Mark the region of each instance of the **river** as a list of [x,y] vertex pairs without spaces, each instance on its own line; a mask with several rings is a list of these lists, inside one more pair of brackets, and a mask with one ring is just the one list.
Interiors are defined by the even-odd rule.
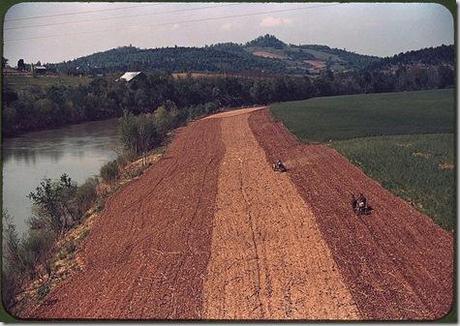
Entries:
[[27,219],[32,215],[31,202],[27,197],[30,192],[34,191],[44,177],[57,178],[65,172],[80,185],[89,177],[98,174],[101,166],[107,162],[117,157],[116,151],[119,146],[117,134],[117,119],[108,120],[91,122],[50,130],[27,133],[18,137],[4,139],[2,151],[3,163],[3,209],[7,209],[20,235],[27,230]]

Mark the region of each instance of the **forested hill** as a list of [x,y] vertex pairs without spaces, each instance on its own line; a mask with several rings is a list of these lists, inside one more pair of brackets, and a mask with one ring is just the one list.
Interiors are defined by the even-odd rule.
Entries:
[[412,65],[421,66],[437,66],[442,65],[453,66],[455,62],[455,50],[454,45],[441,45],[441,46],[428,48],[400,53],[391,57],[384,58],[369,65],[368,69],[372,70],[377,69],[386,69],[397,66],[408,66]]
[[362,55],[347,51],[318,45],[299,45],[287,44],[268,34],[244,44],[224,43],[201,47],[171,47],[151,49],[142,49],[131,46],[120,47],[86,56],[69,61],[55,64],[47,64],[48,68],[64,73],[90,73],[95,70],[106,72],[142,71],[151,72],[156,71],[171,72],[206,72],[229,73],[249,73],[256,72],[264,74],[319,74],[322,70],[343,71],[360,69],[380,58]]

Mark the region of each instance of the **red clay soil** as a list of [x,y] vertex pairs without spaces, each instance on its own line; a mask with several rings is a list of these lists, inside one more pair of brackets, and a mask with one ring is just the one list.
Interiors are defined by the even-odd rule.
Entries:
[[319,230],[312,213],[286,174],[275,173],[249,127],[248,119],[251,109],[228,112],[210,117],[221,120],[221,135],[225,148],[225,154],[219,169],[217,204],[218,209],[213,219],[212,248],[204,285],[204,319],[266,319],[270,320],[299,319],[315,320],[336,319],[342,320],[361,319],[357,309]]
[[217,189],[218,167],[224,153],[218,120],[202,120],[180,130],[164,156],[136,181],[129,184],[110,199],[104,211],[94,226],[83,249],[82,256],[86,263],[85,269],[74,276],[50,293],[42,304],[26,317],[33,318],[73,319],[90,318],[114,319],[121,318],[138,319],[153,318],[196,319],[201,317],[203,280],[210,254],[212,219],[215,212],[215,200]]
[[[280,158],[287,163],[289,176],[306,202],[311,206],[320,230],[356,303],[362,317],[366,319],[437,319],[443,317],[451,308],[453,293],[453,236],[432,222],[430,218],[420,213],[407,203],[392,194],[366,175],[333,149],[323,145],[303,145],[278,122],[273,122],[267,110],[253,112],[250,118],[250,126],[270,161]],[[376,210],[369,216],[358,217],[351,210],[351,194],[362,192],[368,197],[370,205]]]

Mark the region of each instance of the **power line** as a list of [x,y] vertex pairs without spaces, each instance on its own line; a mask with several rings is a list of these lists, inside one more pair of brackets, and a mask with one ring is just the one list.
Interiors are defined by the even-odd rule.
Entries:
[[25,17],[13,18],[9,19],[5,19],[5,22],[16,21],[26,20],[33,19],[48,18],[53,17],[75,15],[100,12],[113,11],[123,10],[135,8],[140,8],[147,7],[156,6],[164,4],[165,3],[158,3],[154,4],[144,5],[134,6],[130,6],[118,8],[113,8],[94,10],[83,11],[75,12],[61,13],[46,15],[33,16]]
[[124,26],[119,28],[115,28],[100,30],[85,31],[79,32],[59,34],[25,38],[13,40],[4,40],[4,42],[15,42],[49,38],[65,36],[84,34],[89,34],[107,32],[111,32],[119,30],[123,30],[127,28],[146,28],[166,26],[171,25],[192,23],[199,22],[213,21],[223,19],[236,18],[256,16],[275,13],[294,11],[300,11],[317,8],[322,8],[336,6],[341,4],[331,4],[329,5],[316,6],[306,7],[300,7],[288,9],[275,10],[262,12],[251,13],[247,14],[233,15],[206,18],[163,23],[151,25],[136,25]]
[[[207,9],[214,8],[218,8],[230,6],[241,5],[238,3],[231,4],[218,5],[196,8],[180,9],[168,11],[150,13],[146,14],[141,14],[121,16],[101,18],[98,18],[97,21],[106,21],[116,19],[123,19],[142,16],[149,16],[156,15],[173,13],[190,11],[194,11]],[[28,28],[45,27],[50,26],[70,24],[84,23],[89,22],[94,22],[94,19],[87,19],[85,20],[74,21],[66,22],[59,22],[43,24],[30,25],[13,27],[7,27],[3,30],[12,30]]]

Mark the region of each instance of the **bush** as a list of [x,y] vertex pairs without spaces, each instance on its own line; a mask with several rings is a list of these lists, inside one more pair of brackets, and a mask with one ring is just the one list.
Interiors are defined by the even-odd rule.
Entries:
[[35,192],[32,192],[27,196],[32,200],[35,216],[29,221],[33,228],[48,228],[56,232],[63,232],[73,225],[74,222],[78,213],[75,209],[72,209],[72,201],[74,200],[78,187],[65,173],[57,180],[52,180],[48,178],[43,179],[39,187],[37,187]]
[[42,265],[49,274],[50,272],[50,265],[51,251],[54,245],[56,238],[56,234],[52,230],[46,229],[30,229],[23,241],[21,248],[21,255],[27,271],[32,278],[36,275],[36,267]]
[[118,163],[117,160],[115,160],[108,162],[100,168],[100,174],[103,180],[107,182],[111,182],[115,180],[118,177],[119,173]]
[[132,151],[126,150],[117,157],[118,166],[121,168],[125,167],[127,165],[131,162],[137,159],[137,154]]
[[3,302],[6,309],[11,308],[16,302],[16,296],[19,292],[21,285],[21,276],[15,273],[15,271],[9,268],[3,267],[2,274],[2,286],[1,286]]
[[15,298],[21,287],[25,270],[19,250],[21,244],[15,226],[12,224],[11,217],[6,211],[2,211],[3,226],[2,235],[3,235],[2,250],[3,261],[2,268],[2,295],[4,304],[7,309],[11,307],[15,302]]
[[67,241],[62,247],[57,256],[58,259],[63,259],[71,255],[76,251],[77,247],[74,241]]
[[217,112],[217,111],[219,108],[219,106],[214,102],[210,102],[206,103],[204,108],[206,113],[209,114]]
[[50,288],[48,283],[43,283],[37,290],[37,294],[39,298],[39,299],[43,299],[50,291]]
[[98,184],[98,179],[94,177],[86,179],[86,182],[79,186],[76,192],[74,201],[75,207],[79,217],[81,218],[84,214],[94,203],[97,198],[97,193],[96,189]]
[[165,106],[161,106],[157,108],[154,112],[154,119],[158,132],[162,136],[160,137],[165,137],[168,132],[172,129],[178,126],[178,122],[180,118],[179,113],[177,109],[174,105],[167,110]]
[[161,143],[161,136],[159,135],[154,116],[151,114],[142,114],[135,116],[129,113],[125,113],[123,117],[120,120],[120,139],[125,151],[135,153],[137,156],[145,153]]

